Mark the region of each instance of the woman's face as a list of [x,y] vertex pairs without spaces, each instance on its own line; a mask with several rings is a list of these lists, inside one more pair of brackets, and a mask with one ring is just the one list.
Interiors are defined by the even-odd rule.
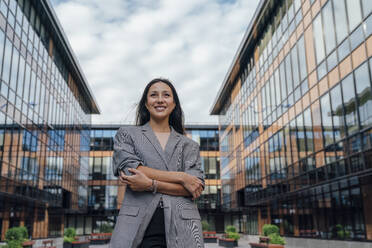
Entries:
[[148,110],[150,114],[150,118],[156,119],[159,120],[166,118],[168,118],[174,109],[175,108],[175,104],[172,91],[170,87],[166,84],[162,82],[157,82],[152,85],[149,89],[147,96],[146,107]]

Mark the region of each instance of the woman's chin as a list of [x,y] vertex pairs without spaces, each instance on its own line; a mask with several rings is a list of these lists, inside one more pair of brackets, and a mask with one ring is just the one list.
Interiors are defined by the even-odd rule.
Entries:
[[162,114],[158,113],[155,115],[151,115],[151,119],[158,121],[163,121],[169,118],[169,115],[167,114]]

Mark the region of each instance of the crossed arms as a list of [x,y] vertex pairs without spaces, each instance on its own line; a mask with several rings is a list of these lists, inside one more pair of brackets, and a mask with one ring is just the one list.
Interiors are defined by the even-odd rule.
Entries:
[[130,168],[129,171],[134,174],[130,176],[125,175],[123,171],[120,172],[120,181],[126,184],[134,191],[149,191],[152,187],[152,179],[157,181],[158,184],[157,189],[158,192],[170,195],[181,196],[192,196],[194,200],[199,197],[203,190],[203,185],[202,181],[198,178],[194,176],[188,174],[184,172],[178,172],[157,170],[152,168],[140,165],[137,169]]
[[113,163],[114,175],[118,176],[121,182],[125,183],[134,191],[149,191],[152,187],[152,180],[156,180],[158,185],[157,187],[157,191],[164,194],[179,196],[192,196],[194,200],[200,196],[204,188],[203,173],[200,167],[200,157],[197,145],[192,144],[192,149],[188,149],[184,155],[185,159],[185,171],[165,171],[155,169],[145,166],[135,153],[132,139],[125,129],[121,128],[117,133],[114,140],[114,148]]

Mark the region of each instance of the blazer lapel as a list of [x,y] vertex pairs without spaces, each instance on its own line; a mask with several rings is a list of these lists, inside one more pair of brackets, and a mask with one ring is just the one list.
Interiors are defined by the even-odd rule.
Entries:
[[[165,156],[164,152],[157,138],[148,122],[146,124],[142,126],[142,131],[144,135],[154,147],[157,152],[164,162],[165,165],[168,170],[169,170],[168,161]],[[168,142],[166,146],[168,146],[169,140],[168,138]]]
[[170,163],[172,156],[176,148],[179,141],[181,140],[180,135],[182,135],[175,131],[173,127],[171,127],[171,131],[170,135],[168,139],[168,141],[165,148],[165,152],[168,163]]

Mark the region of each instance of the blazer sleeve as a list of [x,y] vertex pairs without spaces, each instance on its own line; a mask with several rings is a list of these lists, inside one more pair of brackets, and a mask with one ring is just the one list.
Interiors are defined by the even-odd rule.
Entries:
[[113,164],[113,172],[116,177],[120,176],[119,175],[119,171],[123,171],[127,175],[132,175],[128,170],[130,167],[135,169],[141,164],[143,164],[143,162],[136,154],[135,150],[134,143],[131,137],[128,133],[128,130],[124,128],[120,128],[117,132],[114,139],[114,143]]
[[185,151],[185,165],[185,172],[189,174],[197,177],[202,180],[204,186],[205,184],[204,177],[204,173],[201,167],[199,144],[195,142],[192,142]]

